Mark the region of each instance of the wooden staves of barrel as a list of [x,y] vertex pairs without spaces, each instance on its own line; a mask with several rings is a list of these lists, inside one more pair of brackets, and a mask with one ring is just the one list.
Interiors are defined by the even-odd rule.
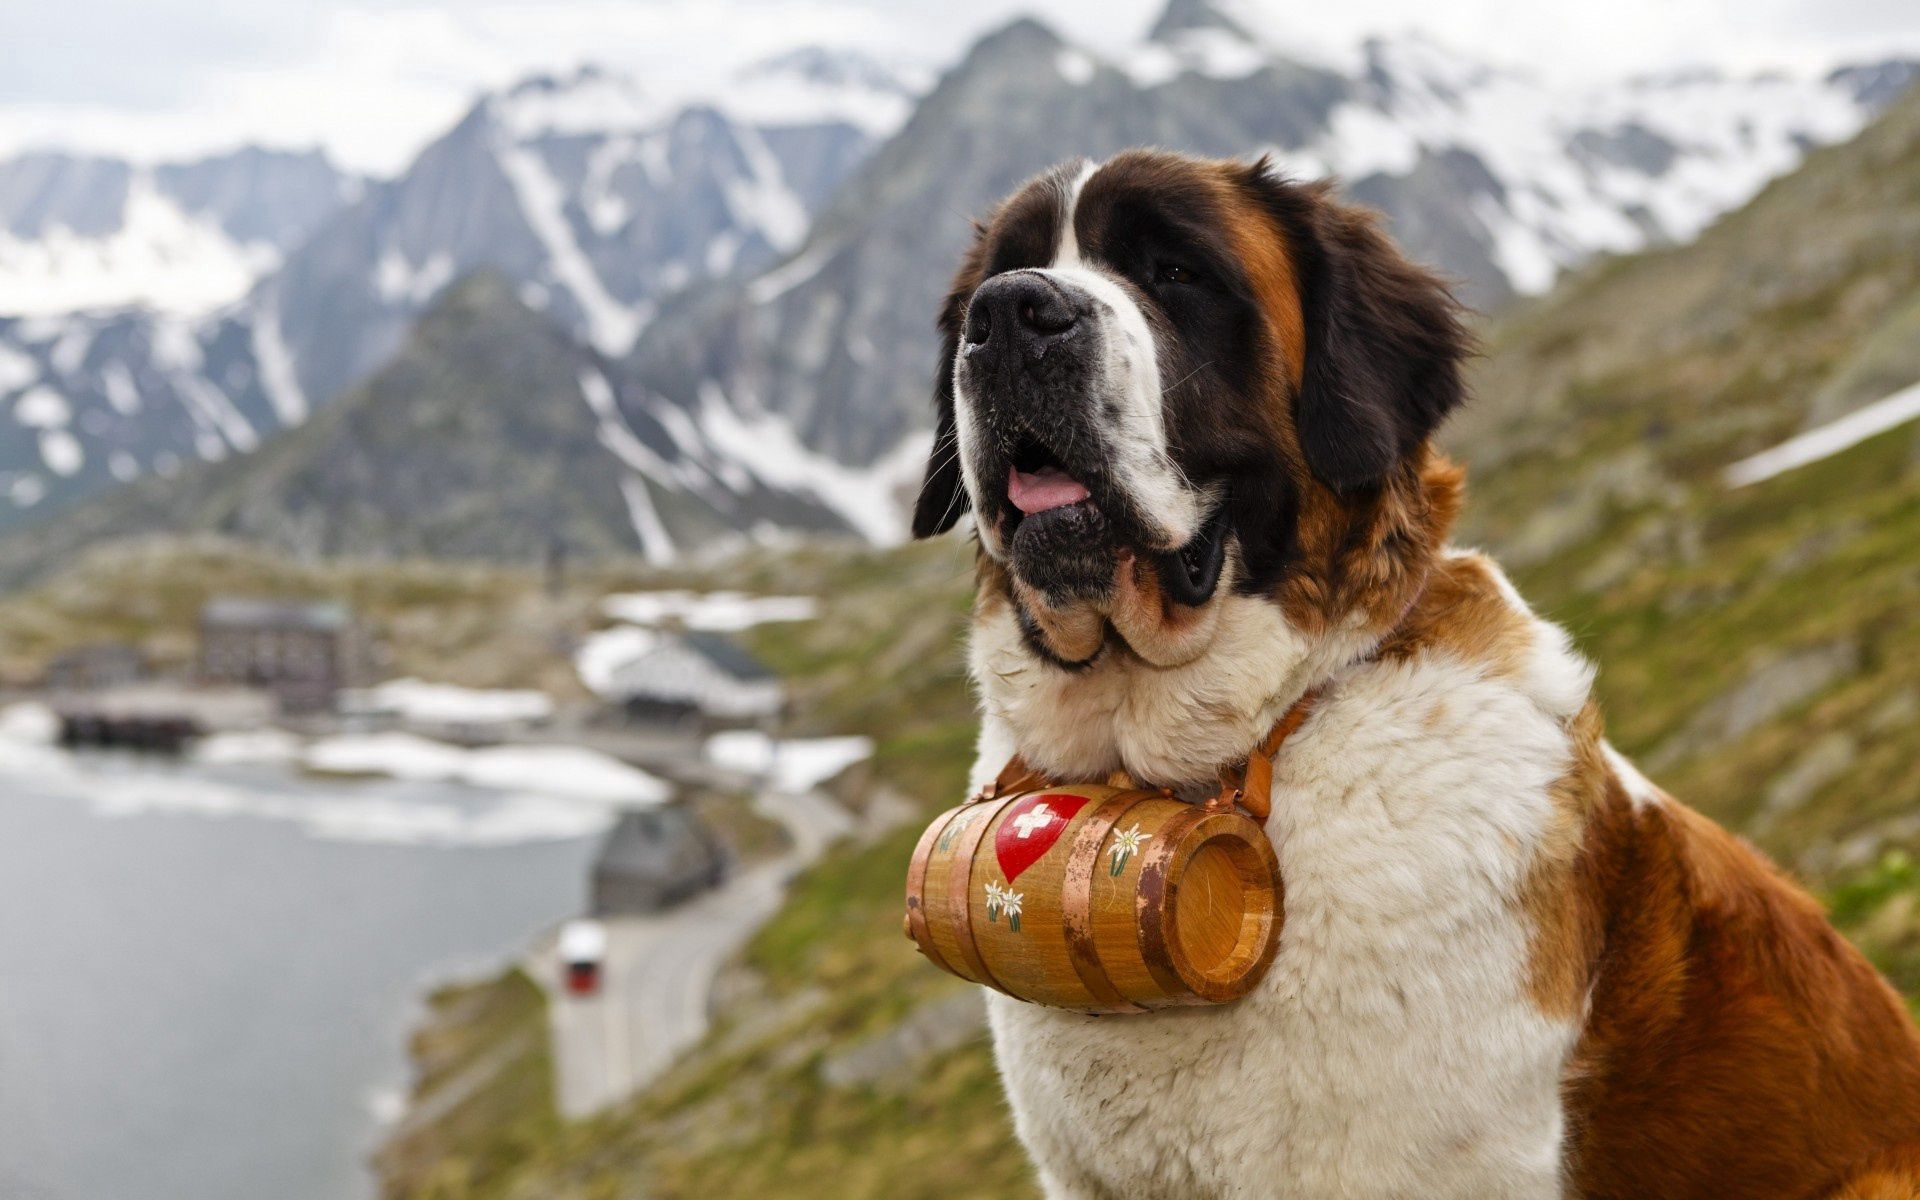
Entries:
[[1252,990],[1273,961],[1283,918],[1282,891],[1274,849],[1258,823],[1230,807],[1187,804],[1163,792],[1072,784],[970,802],[936,817],[916,846],[907,883],[907,932],[930,961],[955,974],[1030,1002],[1094,1013],[1119,1013],[1232,1001]]

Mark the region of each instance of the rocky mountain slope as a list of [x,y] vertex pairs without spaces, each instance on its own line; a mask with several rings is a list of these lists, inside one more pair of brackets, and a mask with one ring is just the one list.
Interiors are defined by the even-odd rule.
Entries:
[[511,280],[489,271],[469,277],[443,291],[413,329],[401,351],[368,380],[252,455],[186,468],[177,477],[144,479],[0,543],[0,578],[15,580],[40,574],[100,540],[159,534],[219,534],[243,538],[297,559],[441,557],[536,564],[553,556],[667,559],[700,553],[739,530],[844,531],[844,519],[809,491],[782,487],[779,474],[756,475],[739,464],[751,458],[709,444],[698,430],[670,431],[651,421],[606,359],[527,306]]
[[[858,57],[820,53],[785,56],[751,70],[730,90],[725,107],[662,105],[629,79],[588,67],[566,77],[537,77],[481,101],[394,180],[367,183],[354,201],[319,215],[256,273],[216,299],[234,302],[204,315],[145,306],[47,313],[19,320],[0,302],[0,404],[14,419],[0,421],[0,527],[143,474],[170,475],[189,463],[249,453],[367,375],[400,349],[408,327],[446,285],[476,270],[495,270],[516,283],[525,302],[597,352],[623,355],[662,300],[693,284],[765,268],[799,243],[814,212],[878,138],[904,115],[908,86]],[[27,195],[19,207],[40,234],[39,255],[89,216],[73,201],[64,217]],[[230,201],[216,181],[187,176],[176,185],[213,203]],[[196,278],[197,261],[181,261],[169,277]],[[0,290],[6,287],[6,243],[0,243]],[[94,195],[78,180],[58,194]],[[6,213],[7,176],[0,174],[0,216]]]
[[[1869,394],[1920,379],[1913,314],[1920,311],[1920,265],[1907,250],[1920,234],[1920,95],[1911,96],[1849,144],[1822,151],[1687,247],[1608,262],[1514,312],[1491,332],[1472,417],[1448,431],[1452,448],[1475,463],[1463,537],[1491,545],[1535,605],[1566,624],[1600,669],[1597,684],[1613,740],[1684,800],[1750,837],[1829,900],[1834,918],[1917,1004],[1920,997],[1920,633],[1920,424],[1908,423],[1767,481],[1730,488],[1723,471],[1743,456]],[[385,1162],[388,1200],[603,1196],[1004,1197],[1036,1194],[1009,1128],[982,1034],[948,979],[918,960],[899,931],[900,880],[918,828],[912,823],[876,840],[847,845],[808,875],[747,953],[712,1037],[651,1092],[593,1122],[569,1127],[515,1097],[525,1077],[484,1068],[497,1038],[475,1044],[458,1094],[422,1081],[433,1122],[412,1123]],[[763,560],[729,572],[727,585],[821,595],[821,620],[758,631],[754,649],[794,679],[798,709],[822,729],[875,735],[874,777],[931,813],[961,794],[973,723],[957,651],[966,605],[966,548],[952,540],[887,552]],[[1533,515],[1600,494],[1592,514],[1540,535]],[[514,1028],[538,1043],[543,1017],[534,1012]],[[475,991],[524,996],[524,978]]]

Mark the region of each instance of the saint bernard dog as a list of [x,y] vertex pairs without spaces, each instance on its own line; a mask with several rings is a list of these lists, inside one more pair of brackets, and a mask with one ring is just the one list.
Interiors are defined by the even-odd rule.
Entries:
[[1829,926],[1817,904],[1752,850],[1651,783],[1605,742],[1587,665],[1560,629],[1534,615],[1490,559],[1448,545],[1463,478],[1431,440],[1461,396],[1468,337],[1446,288],[1396,250],[1369,215],[1258,164],[1135,150],[1102,163],[1074,162],[1029,181],[981,226],[944,307],[935,446],[913,521],[917,537],[945,532],[970,510],[979,553],[969,662],[983,716],[976,785],[1013,758],[1058,781],[1130,778],[1203,796],[1305,695],[1316,702],[1274,762],[1270,832],[1285,883],[1285,928],[1273,967],[1252,996],[1228,1006],[1098,1018],[987,994],[994,1046],[1019,1133],[1051,1198],[1695,1199],[1920,1197],[1920,1039],[1892,988]]

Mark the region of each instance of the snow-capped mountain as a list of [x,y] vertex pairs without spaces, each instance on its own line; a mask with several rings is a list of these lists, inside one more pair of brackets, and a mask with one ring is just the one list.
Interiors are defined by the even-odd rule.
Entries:
[[[566,77],[538,77],[484,99],[394,180],[366,184],[355,199],[296,232],[285,252],[257,253],[258,277],[214,269],[199,305],[160,304],[99,311],[90,294],[79,305],[0,306],[0,408],[12,408],[12,421],[0,420],[0,521],[82,496],[112,482],[246,452],[373,371],[398,350],[409,326],[443,287],[476,270],[494,270],[520,286],[523,300],[602,353],[624,354],[664,298],[696,285],[763,269],[800,243],[817,208],[908,105],[906,87],[854,55],[790,55],[753,69],[718,105],[663,106],[630,79],[588,67]],[[220,212],[236,246],[253,246],[244,205]],[[180,260],[168,274],[186,278],[205,268],[205,259]],[[203,182],[198,193],[225,200],[222,189]],[[24,186],[23,225],[36,211]],[[206,301],[233,302],[209,313]]]
[[1365,42],[1359,88],[1330,113],[1326,129],[1306,145],[1276,146],[1288,168],[1302,174],[1337,174],[1363,199],[1377,192],[1385,207],[1415,199],[1396,195],[1424,169],[1447,160],[1484,178],[1468,198],[1462,231],[1487,257],[1468,278],[1485,294],[1543,292],[1561,272],[1601,252],[1626,253],[1652,243],[1687,242],[1718,215],[1744,202],[1770,179],[1794,167],[1809,147],[1843,139],[1857,130],[1873,112],[1872,87],[1843,75],[1813,79],[1772,73],[1740,78],[1704,70],[1632,78],[1607,87],[1556,88],[1527,71],[1483,65],[1421,37]]
[[338,170],[320,152],[296,153],[247,148],[230,153],[184,162],[144,166],[119,159],[39,152],[0,161],[0,315],[44,315],[133,306],[178,315],[199,315],[237,299],[359,189],[360,181]]
[[[833,532],[845,530],[844,517],[811,494],[761,479],[741,466],[753,453],[707,458],[673,453],[687,430],[670,431],[625,402],[628,396],[613,364],[524,303],[521,288],[497,273],[480,272],[452,284],[435,298],[391,360],[304,425],[276,437],[252,454],[198,467],[173,479],[142,479],[0,544],[0,580],[45,569],[104,533],[120,538],[150,532],[214,532],[254,540],[293,555],[379,557],[422,555],[538,561],[558,551],[574,557],[636,555],[659,561],[697,554],[762,530]],[[721,453],[726,444],[707,445],[695,438],[696,449]]]
[[[152,309],[0,319],[0,474],[0,524],[132,477],[246,452],[368,376],[402,349],[409,328],[452,281],[486,270],[512,288],[518,309],[491,305],[489,321],[511,324],[517,311],[578,341],[585,367],[540,394],[593,416],[594,466],[614,469],[629,547],[659,558],[770,527],[841,527],[879,538],[900,530],[895,496],[917,476],[934,348],[928,324],[970,226],[1023,178],[1062,159],[1154,143],[1218,155],[1267,152],[1297,177],[1337,172],[1350,195],[1383,211],[1403,244],[1456,278],[1469,301],[1495,307],[1593,256],[1689,238],[1817,145],[1848,137],[1916,77],[1913,63],[1860,64],[1817,77],[1689,72],[1578,88],[1411,37],[1379,38],[1338,54],[1296,52],[1281,33],[1219,0],[1173,0],[1138,46],[1101,55],[1024,19],[983,38],[929,90],[859,55],[802,49],[745,72],[700,104],[660,104],[636,82],[599,69],[534,79],[481,101],[404,172],[330,214],[240,301],[191,318]],[[284,521],[314,547],[345,543]],[[489,487],[477,477],[466,484],[480,513]]]
[[631,368],[656,405],[699,415],[717,407],[788,425],[812,451],[850,467],[906,461],[928,418],[924,396],[935,365],[929,323],[975,219],[1026,176],[1073,155],[1101,158],[1130,145],[1158,144],[1218,155],[1270,151],[1282,170],[1303,178],[1338,172],[1349,195],[1382,210],[1404,245],[1457,279],[1467,299],[1486,308],[1549,285],[1557,273],[1594,255],[1687,238],[1819,144],[1850,136],[1915,73],[1913,64],[1882,64],[1811,78],[1696,73],[1622,81],[1608,88],[1565,88],[1520,70],[1481,62],[1418,37],[1370,40],[1345,62],[1291,57],[1239,17],[1203,0],[1175,0],[1144,41],[1121,55],[1100,56],[1027,19],[982,39],[919,105],[912,119],[850,179],[792,256],[762,274],[661,312],[637,345]]

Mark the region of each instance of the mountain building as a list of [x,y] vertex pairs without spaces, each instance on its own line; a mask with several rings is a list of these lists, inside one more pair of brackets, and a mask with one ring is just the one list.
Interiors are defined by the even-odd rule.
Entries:
[[202,612],[196,678],[203,685],[255,688],[271,692],[285,711],[310,712],[331,707],[339,690],[358,681],[361,659],[359,634],[350,608],[332,602],[290,602],[222,597],[209,603]]
[[625,813],[606,837],[595,861],[591,878],[591,903],[594,916],[640,915],[659,911],[717,885],[724,876],[726,863],[723,851],[710,833],[686,810],[671,805]]
[[606,692],[629,722],[639,724],[716,727],[769,724],[777,720],[786,706],[785,686],[771,670],[732,640],[716,633],[691,631],[661,635],[649,648],[615,671]]

